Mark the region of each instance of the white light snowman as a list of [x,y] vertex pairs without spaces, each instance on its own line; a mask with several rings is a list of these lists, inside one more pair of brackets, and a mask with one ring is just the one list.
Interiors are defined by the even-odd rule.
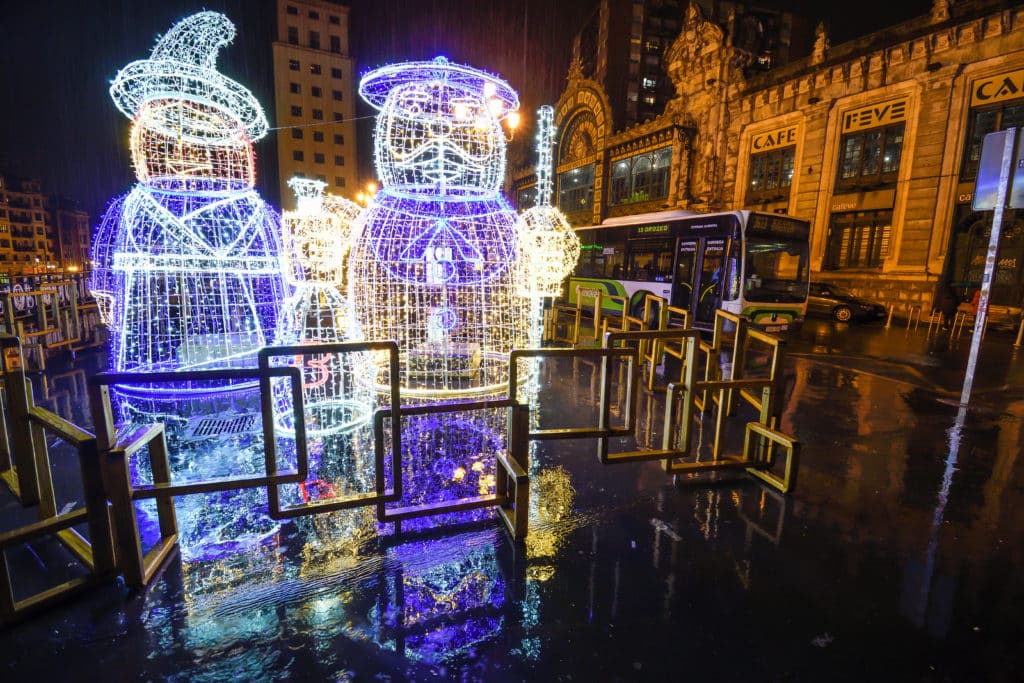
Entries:
[[518,266],[517,216],[499,190],[504,176],[506,144],[501,121],[518,108],[518,96],[504,81],[490,74],[437,57],[432,61],[395,64],[369,72],[360,83],[360,95],[379,110],[375,131],[375,165],[383,187],[365,213],[362,228],[351,248],[348,270],[349,298],[366,339],[396,339],[402,355],[401,383],[404,396],[436,399],[494,394],[507,390],[509,350],[528,346],[529,301],[516,294]]
[[[111,333],[110,367],[115,371],[168,371],[255,366],[257,350],[271,342],[286,292],[279,255],[277,214],[256,193],[253,141],[267,134],[268,125],[260,105],[247,89],[216,71],[217,52],[235,37],[234,25],[223,14],[202,11],[178,22],[157,42],[149,59],[134,61],[120,70],[109,91],[117,107],[132,119],[131,148],[138,184],[109,207],[94,245],[95,269],[91,284]],[[222,392],[225,386],[179,383],[174,386],[136,387],[130,391],[168,399]]]

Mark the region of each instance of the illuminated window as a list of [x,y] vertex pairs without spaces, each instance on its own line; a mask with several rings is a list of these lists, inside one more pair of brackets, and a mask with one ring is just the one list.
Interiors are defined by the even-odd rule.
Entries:
[[847,190],[866,189],[895,184],[900,163],[905,125],[901,123],[896,125],[872,128],[844,136],[841,140],[836,186],[836,190]]
[[795,147],[791,145],[786,147],[757,154],[751,156],[747,196],[747,203],[755,203],[773,201],[777,201],[788,196],[794,173]]
[[591,210],[593,205],[593,189],[595,165],[590,163],[589,165],[567,171],[558,175],[558,195],[559,209],[566,214]]
[[608,200],[610,206],[660,199],[668,196],[672,150],[672,146],[668,146],[614,162],[612,168]]
[[1024,104],[1018,100],[998,107],[972,110],[969,116],[969,131],[965,138],[965,146],[961,176],[961,180],[972,180],[976,178],[981,155],[982,143],[985,136],[990,133],[1024,125]]

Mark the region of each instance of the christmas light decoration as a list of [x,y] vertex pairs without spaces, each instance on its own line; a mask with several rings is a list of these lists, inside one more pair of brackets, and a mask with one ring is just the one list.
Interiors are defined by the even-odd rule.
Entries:
[[439,58],[432,61],[390,65],[368,73],[360,83],[360,95],[380,110],[375,129],[375,166],[383,186],[367,210],[349,258],[349,295],[366,338],[396,339],[402,352],[402,384],[404,396],[433,398],[501,393],[507,384],[507,352],[527,342],[528,302],[514,296],[517,252],[516,216],[500,192],[506,151],[501,121],[518,107],[518,96],[507,84],[492,75]]
[[574,269],[580,251],[579,239],[562,212],[551,205],[552,191],[552,148],[554,140],[553,108],[545,105],[538,109],[537,180],[538,204],[522,212],[519,233],[523,254],[520,264],[518,290],[521,295],[529,297],[552,297],[560,295],[562,281]]
[[[343,280],[343,256],[351,235],[350,223],[345,217],[356,215],[361,209],[351,202],[338,198],[331,202],[336,211],[328,211],[323,193],[326,182],[295,178],[287,182],[297,196],[297,210],[284,213],[282,220],[284,262],[286,275],[296,287],[294,295],[286,302],[278,337],[285,344],[353,342],[362,338],[345,298],[338,289]],[[373,402],[373,378],[375,368],[368,354],[324,354],[297,358],[303,367],[303,390],[308,435],[314,437],[348,430],[368,420]],[[277,422],[284,430],[293,430],[290,385],[279,380],[275,385]]]
[[[216,71],[217,51],[234,39],[234,25],[221,13],[201,12],[182,20],[157,42],[149,59],[131,62],[114,79],[109,92],[118,108],[134,120],[131,137],[132,156],[139,184],[124,197],[112,203],[99,229],[93,252],[95,266],[92,287],[111,330],[111,368],[116,371],[147,371],[213,368],[255,364],[255,352],[271,341],[286,292],[282,276],[275,212],[253,190],[255,179],[253,142],[269,129],[261,107],[249,91]],[[201,394],[224,389],[216,386],[181,386],[120,390],[133,392]]]

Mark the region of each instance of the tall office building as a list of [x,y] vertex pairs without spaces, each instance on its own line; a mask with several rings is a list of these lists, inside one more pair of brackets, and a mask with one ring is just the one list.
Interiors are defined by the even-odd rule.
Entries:
[[289,210],[296,207],[295,196],[286,183],[293,175],[326,181],[328,192],[345,196],[354,195],[358,188],[358,174],[355,110],[356,87],[354,61],[349,55],[348,20],[349,8],[335,1],[319,0],[277,0],[277,39],[273,45],[276,123],[283,128],[277,132],[279,179],[282,209]]
[[[573,58],[581,67],[581,75],[600,84],[608,97],[616,131],[663,114],[666,103],[676,95],[675,87],[666,72],[665,53],[680,34],[689,0],[602,0],[574,39]],[[751,66],[754,70],[768,69],[787,62],[792,51],[793,22],[801,19],[790,13],[753,8],[744,3],[721,0],[701,0],[697,3],[709,22],[729,27],[728,34],[738,47],[756,56]],[[809,45],[798,45],[797,50],[809,49]]]

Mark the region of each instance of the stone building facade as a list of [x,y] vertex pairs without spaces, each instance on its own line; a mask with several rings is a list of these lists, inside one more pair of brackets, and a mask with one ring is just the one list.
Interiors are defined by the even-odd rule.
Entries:
[[[981,142],[985,133],[1024,124],[1024,6],[986,0],[934,1],[931,13],[841,45],[830,46],[824,28],[818,27],[811,54],[766,72],[749,69],[753,55],[732,45],[729,27],[706,21],[697,5],[687,7],[679,36],[666,53],[667,70],[677,92],[659,117],[619,130],[600,84],[583,77],[577,64],[569,70],[568,83],[555,108],[560,143],[556,154],[557,198],[574,226],[595,225],[610,217],[670,209],[709,211],[755,209],[795,215],[812,222],[812,279],[833,281],[906,312],[914,305],[930,311],[937,286],[948,284],[965,299],[980,285],[992,213],[970,210]],[[1024,213],[1007,213],[992,294],[993,317],[1018,313],[1024,293]],[[532,178],[527,170],[512,178],[517,194],[528,189]]]

